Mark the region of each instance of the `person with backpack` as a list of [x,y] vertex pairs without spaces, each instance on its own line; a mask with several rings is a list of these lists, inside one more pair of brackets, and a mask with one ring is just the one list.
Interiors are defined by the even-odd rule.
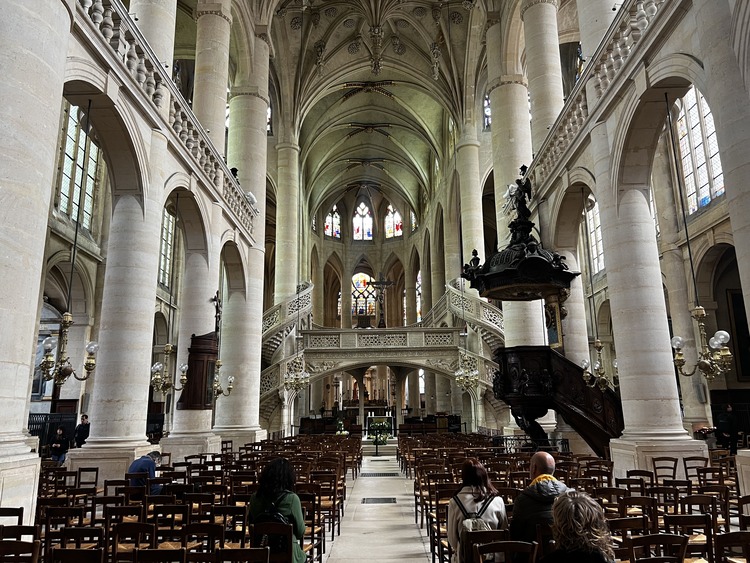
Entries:
[[[287,458],[276,458],[265,466],[259,477],[257,490],[250,499],[249,510],[249,519],[251,523],[273,522],[291,524],[293,528],[293,536],[296,541],[292,541],[292,558],[289,563],[305,563],[306,556],[302,549],[301,544],[305,530],[305,522],[300,499],[293,491],[296,479],[294,471]],[[264,538],[273,553],[283,550],[284,546],[279,546],[273,537]]]
[[497,491],[490,481],[486,469],[477,458],[467,458],[464,462],[462,468],[462,486],[449,503],[447,518],[447,530],[448,540],[453,552],[453,563],[471,563],[462,561],[461,541],[466,532],[476,530],[506,529],[508,524],[505,506],[501,497],[497,496]]

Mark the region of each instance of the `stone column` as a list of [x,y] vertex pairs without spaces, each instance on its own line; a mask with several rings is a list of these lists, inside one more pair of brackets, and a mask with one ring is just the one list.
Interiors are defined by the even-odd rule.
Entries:
[[419,387],[419,374],[418,370],[413,370],[408,375],[408,406],[412,409],[410,415],[412,417],[420,415],[421,401]]
[[158,58],[171,73],[174,55],[175,27],[177,7],[177,0],[131,0],[129,4],[129,11],[133,17],[137,18],[137,26]]
[[[476,126],[472,123],[465,123],[463,129],[462,134],[457,146],[457,153],[456,166],[460,182],[460,199],[461,211],[460,215],[461,225],[463,263],[467,263],[472,258],[472,250],[476,249],[481,257],[484,253],[485,244],[484,240],[482,204],[482,187],[480,183],[479,160],[479,144],[476,134]],[[446,273],[447,278],[452,279],[460,276],[460,271]]]
[[523,21],[526,61],[531,107],[532,144],[535,151],[538,151],[558,116],[564,102],[557,21],[558,0],[523,0],[521,7],[521,17]]
[[444,295],[446,278],[445,261],[446,257],[445,252],[445,244],[446,238],[445,234],[447,223],[447,218],[444,213],[443,220],[443,236],[441,240],[433,239],[431,246],[431,258],[432,270],[430,271],[431,277],[431,283],[432,295],[431,302],[434,304]]
[[[223,154],[225,150],[225,138],[230,36],[232,22],[231,9],[231,0],[199,0],[196,10],[197,24],[193,110],[219,152]],[[265,147],[254,147],[266,153]],[[266,119],[264,115],[264,133]]]
[[435,373],[435,392],[436,412],[451,413],[452,404],[451,401],[451,378],[445,375]]
[[253,62],[247,65],[254,70],[250,76],[238,76],[230,100],[230,121],[228,160],[229,165],[238,168],[238,177],[245,189],[251,188],[257,200],[256,206],[260,211],[254,222],[254,235],[256,244],[247,251],[247,271],[251,276],[245,279],[245,288],[229,292],[224,311],[224,331],[222,349],[227,374],[233,373],[237,377],[232,395],[221,399],[217,405],[214,431],[226,440],[232,440],[235,445],[258,441],[266,437],[266,431],[260,428],[259,410],[261,361],[259,351],[261,347],[264,286],[264,249],[266,218],[266,168],[268,88],[269,46],[264,36],[256,36]]
[[341,309],[341,328],[346,329],[352,329],[352,278],[349,272],[345,271],[343,274],[341,293],[342,293],[341,302],[342,302]]
[[313,322],[322,326],[326,326],[325,309],[325,288],[324,267],[325,265],[317,261],[316,268],[312,273],[313,283],[312,310]]
[[[177,4],[177,0],[130,0],[129,11],[137,20],[137,26],[147,41],[161,63],[171,76],[173,72],[174,48]],[[166,120],[169,115],[171,93],[169,88],[162,85],[161,89],[164,97],[159,111]]]
[[[697,357],[695,334],[696,326],[691,316],[691,310],[695,305],[695,294],[691,303],[689,297],[688,280],[690,276],[688,258],[683,254],[682,240],[684,236],[684,227],[678,205],[675,198],[672,180],[671,156],[668,148],[670,140],[668,136],[662,135],[657,146],[652,175],[652,189],[661,235],[661,266],[669,299],[672,334],[683,336],[684,342],[683,353],[688,367],[696,365]],[[710,425],[710,402],[706,399],[708,392],[703,377],[698,374],[691,377],[681,377],[680,388],[684,412],[683,425],[691,435],[694,429]]]
[[4,438],[0,447],[0,477],[4,485],[0,490],[0,505],[24,507],[24,524],[33,523],[39,472],[39,459],[37,453],[31,453],[24,430],[28,424],[30,385],[41,299],[48,214],[54,181],[66,56],[72,23],[77,5],[71,0],[11,0],[4,3],[0,26],[0,66],[5,74],[0,86],[0,98],[3,102],[0,108],[0,144],[4,157],[2,167],[2,199],[11,204],[3,206],[0,228],[0,281],[3,288],[0,305],[4,326],[0,339],[0,379],[3,383],[0,393],[3,411]]
[[580,37],[581,48],[584,59],[588,62],[598,48],[604,36],[616,15],[618,11],[612,9],[613,5],[621,4],[620,2],[612,3],[601,0],[576,0]]
[[436,413],[436,374],[433,372],[424,371],[425,387],[425,414],[430,415]]
[[591,134],[597,199],[600,209],[604,250],[607,262],[607,271],[613,327],[618,353],[620,387],[625,426],[622,437],[611,441],[610,446],[616,476],[623,476],[629,468],[651,468],[650,458],[656,455],[669,455],[678,457],[706,452],[706,444],[690,439],[682,425],[679,401],[675,377],[654,225],[649,209],[648,186],[624,186],[616,190],[611,187],[610,148],[605,122],[594,126]]
[[[186,255],[182,287],[179,333],[173,367],[177,373],[177,366],[188,361],[188,349],[191,344],[191,334],[202,335],[213,331],[215,326],[215,308],[210,299],[219,287],[219,277],[218,250],[213,244],[210,253],[192,252]],[[171,433],[160,442],[163,451],[170,451],[174,460],[180,460],[189,455],[206,452],[220,452],[220,438],[211,432],[213,411],[209,409],[176,409],[179,392],[174,392],[174,420]],[[207,254],[216,257],[216,263],[210,265]]]
[[[586,319],[586,308],[582,280],[579,274],[571,283],[569,298],[560,307],[565,307],[567,314],[561,321],[565,357],[577,365],[581,365],[582,359],[589,359],[590,353],[588,339],[588,331]],[[557,249],[559,253],[565,257],[570,271],[580,271],[575,251],[569,250]]]
[[366,431],[365,400],[365,396],[364,392],[366,388],[365,386],[364,375],[360,375],[358,376],[354,376],[358,384],[359,389],[358,398],[358,415],[359,423],[361,424],[363,433]]
[[299,268],[300,237],[299,226],[300,205],[299,164],[299,147],[295,141],[279,143],[276,147],[278,164],[278,201],[281,202],[276,209],[275,277],[274,303],[279,303],[295,294],[300,275]]

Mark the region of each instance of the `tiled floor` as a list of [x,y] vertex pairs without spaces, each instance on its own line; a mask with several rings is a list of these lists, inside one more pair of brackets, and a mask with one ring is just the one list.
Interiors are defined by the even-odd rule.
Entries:
[[[378,456],[363,458],[362,474],[355,480],[348,478],[347,501],[341,527],[341,534],[332,542],[328,541],[324,558],[327,563],[353,563],[363,561],[414,563],[426,563],[430,561],[428,539],[414,522],[413,481],[402,476],[394,456]],[[370,477],[365,474],[398,474],[399,475]],[[364,504],[363,499],[371,499]]]

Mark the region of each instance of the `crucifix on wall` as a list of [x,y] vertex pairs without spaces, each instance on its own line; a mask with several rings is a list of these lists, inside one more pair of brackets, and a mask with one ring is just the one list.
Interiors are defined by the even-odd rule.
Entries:
[[385,280],[381,271],[378,281],[371,281],[370,285],[374,287],[378,293],[378,300],[380,312],[379,317],[378,328],[386,328],[384,316],[385,293],[388,287],[394,284],[394,282],[389,280]]

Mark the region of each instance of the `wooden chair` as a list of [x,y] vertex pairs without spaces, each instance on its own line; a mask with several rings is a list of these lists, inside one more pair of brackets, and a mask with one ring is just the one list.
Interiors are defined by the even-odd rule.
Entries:
[[631,478],[639,478],[643,479],[645,485],[652,486],[656,484],[654,472],[649,470],[639,469],[628,469],[626,472],[626,477]]
[[688,543],[688,536],[684,535],[660,533],[662,534],[652,534],[641,536],[634,536],[629,539],[629,559],[630,563],[663,562],[669,562],[682,563],[686,554]]
[[41,529],[39,525],[7,525],[3,526],[0,526],[0,539],[5,540],[15,540],[32,542],[32,541],[41,539]]
[[750,561],[750,531],[738,531],[721,534],[714,536],[715,553],[714,558],[716,563],[738,562],[744,560],[745,562]]
[[480,531],[468,531],[463,535],[464,541],[459,546],[462,555],[460,560],[469,563],[474,560],[474,545],[479,544],[483,544],[502,541],[507,541],[509,537],[507,530],[482,530]]
[[39,540],[31,542],[13,540],[0,541],[0,562],[27,563],[38,563],[40,558],[41,544]]
[[614,546],[616,560],[626,560],[629,556],[629,542],[631,537],[639,535],[645,535],[651,533],[650,524],[645,515],[631,517],[615,518],[608,519],[608,523]]
[[687,551],[690,555],[697,554],[705,557],[710,563],[714,562],[714,553],[713,549],[714,543],[713,526],[710,515],[706,514],[692,514],[688,515],[680,514],[669,514],[664,516],[665,533],[682,534],[689,536]]
[[475,563],[480,563],[484,561],[484,555],[494,554],[497,560],[497,554],[503,554],[505,561],[513,561],[516,563],[534,563],[537,558],[538,545],[534,542],[508,541],[500,541],[483,544],[474,544],[474,559]]
[[215,554],[215,559],[216,563],[269,563],[270,549],[267,547],[258,547],[256,548],[233,548],[218,549]]
[[325,531],[322,512],[320,506],[320,499],[313,492],[296,492],[300,500],[305,520],[306,527],[303,542],[303,550],[308,556],[308,561],[316,561],[322,563]]
[[626,496],[631,496],[631,491],[625,488],[615,487],[600,487],[593,490],[593,496],[600,504],[604,510],[605,516],[612,517],[617,517],[620,515],[619,504],[619,498]]
[[75,548],[54,548],[48,560],[46,559],[47,563],[103,563],[104,557],[104,549],[100,547],[95,549]]
[[0,507],[0,524],[21,525],[23,524],[23,519],[24,507]]
[[224,531],[224,527],[220,524],[199,522],[197,523],[190,523],[181,527],[180,532],[182,547],[186,549],[187,553],[187,557],[189,561],[213,561],[213,554],[217,548],[223,548],[225,540]]
[[615,478],[615,486],[621,488],[627,489],[631,495],[642,496],[645,494],[646,487],[646,483],[642,477],[628,477],[624,478]]
[[738,524],[741,531],[744,531],[750,529],[750,495],[746,495],[739,498],[738,503],[738,514],[739,512],[738,520]]
[[618,502],[621,517],[638,516],[642,515],[647,518],[650,530],[655,534],[658,530],[658,519],[656,499],[652,497],[638,496],[626,496],[620,498]]
[[189,507],[185,505],[167,504],[154,506],[152,516],[150,522],[156,525],[157,543],[169,542],[180,542],[180,528],[189,522]]
[[111,551],[113,563],[120,561],[135,561],[135,551],[142,548],[156,548],[156,529],[155,525],[141,522],[121,522],[114,527],[112,547]]
[[556,547],[551,524],[547,523],[537,523],[536,528],[536,543],[538,544],[537,555],[540,559],[545,557],[556,549]]
[[79,467],[77,471],[76,482],[76,487],[98,487],[98,481],[99,467]]
[[685,473],[685,478],[695,483],[699,482],[696,469],[700,467],[707,467],[709,464],[709,458],[701,456],[689,456],[683,458],[683,465]]
[[719,511],[717,497],[707,494],[695,494],[680,498],[680,514],[686,514],[705,513],[711,516],[715,534],[721,533],[719,518]]
[[269,554],[269,562],[289,563],[292,559],[292,553],[294,538],[292,525],[270,522],[257,523],[252,526],[251,537],[251,545],[254,547],[264,547],[268,546],[271,550]]
[[717,531],[730,532],[730,513],[731,491],[729,486],[725,485],[706,485],[698,488],[698,494],[708,494],[716,497],[716,503],[718,511],[717,516],[717,524],[721,530]]
[[685,496],[693,494],[694,482],[688,479],[664,479],[663,486],[674,487],[678,489],[680,496]]
[[678,460],[678,458],[664,456],[662,457],[656,457],[652,458],[652,466],[656,484],[660,484],[665,479],[676,479],[676,475]]
[[136,549],[134,553],[134,563],[186,563],[187,559],[186,549],[182,548],[175,549]]
[[211,522],[222,525],[224,528],[225,542],[231,544],[230,548],[244,548],[246,543],[246,538],[248,527],[248,509],[246,506],[224,505],[215,505],[211,507]]

